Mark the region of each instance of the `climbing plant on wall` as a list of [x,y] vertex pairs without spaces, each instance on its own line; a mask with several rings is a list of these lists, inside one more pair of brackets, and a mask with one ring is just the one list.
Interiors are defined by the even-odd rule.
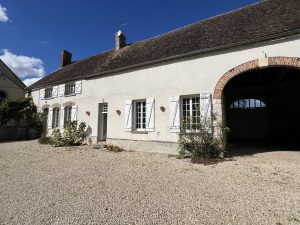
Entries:
[[21,119],[25,119],[30,122],[30,126],[36,128],[39,132],[42,128],[42,124],[43,114],[37,112],[37,108],[33,102],[32,98],[28,97],[27,98],[23,97],[16,100],[12,100],[6,99],[0,102],[0,126],[6,124],[9,120],[14,120],[18,123]]

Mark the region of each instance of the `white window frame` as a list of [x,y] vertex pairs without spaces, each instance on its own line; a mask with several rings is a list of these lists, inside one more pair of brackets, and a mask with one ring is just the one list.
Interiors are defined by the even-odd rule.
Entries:
[[72,106],[66,106],[64,109],[64,124],[68,123],[66,122],[71,122],[72,120]]
[[65,84],[65,87],[64,96],[71,96],[76,94],[75,91],[75,82],[73,82]]
[[[184,128],[184,111],[184,102],[187,98],[187,103],[189,103],[185,105],[188,106],[188,110],[187,111],[189,115],[190,119],[189,120],[189,125],[185,130],[185,132],[192,132],[200,130],[196,128],[195,129],[191,129],[192,126],[194,125],[198,126],[196,125],[201,122],[200,105],[200,95],[198,94],[194,94],[196,95],[188,95],[180,96],[180,126],[183,130]],[[195,109],[193,107],[194,105],[198,105],[198,109],[193,110]],[[198,99],[198,103],[193,102],[193,99]],[[192,116],[194,111],[195,113],[195,115],[191,117],[191,114]]]
[[[140,99],[138,100],[134,100],[133,103],[133,131],[141,132],[145,132],[146,130],[146,126],[147,122],[146,113],[147,109],[146,104],[146,99]],[[140,118],[140,123],[137,123],[138,117]],[[136,111],[138,110],[138,105],[140,105],[140,111]]]
[[54,109],[53,107],[52,123],[52,128],[59,128],[60,122],[60,109],[59,107],[55,107]]

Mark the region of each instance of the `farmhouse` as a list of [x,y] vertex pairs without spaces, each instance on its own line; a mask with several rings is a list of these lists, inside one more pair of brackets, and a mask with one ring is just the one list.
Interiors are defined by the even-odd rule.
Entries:
[[[251,141],[292,143],[300,138],[300,119],[299,90],[300,84],[300,0],[267,0],[227,13],[210,18],[152,38],[127,45],[125,35],[120,31],[115,34],[115,48],[111,50],[74,62],[71,53],[62,50],[60,68],[32,85],[28,89],[39,108],[48,113],[48,132],[56,128],[63,128],[65,121],[77,120],[85,122],[92,128],[92,137],[94,142],[105,140],[127,149],[175,153],[177,148],[178,133],[182,125],[182,119],[187,121],[186,129],[198,123],[201,116],[210,120],[213,111],[226,127],[231,129],[227,140],[231,142],[251,140]],[[219,131],[211,121],[211,130],[214,134]]]

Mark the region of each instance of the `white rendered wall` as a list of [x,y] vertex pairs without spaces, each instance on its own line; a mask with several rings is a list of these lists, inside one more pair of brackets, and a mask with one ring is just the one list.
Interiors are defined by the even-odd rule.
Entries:
[[[98,130],[98,104],[104,102],[108,102],[108,126],[107,137],[115,139],[135,140],[169,142],[176,142],[178,137],[176,133],[171,133],[169,129],[170,111],[169,113],[170,97],[173,96],[195,94],[207,92],[213,93],[218,80],[229,70],[243,63],[253,60],[263,58],[267,55],[269,57],[281,56],[292,57],[300,57],[300,41],[299,36],[293,38],[255,45],[233,49],[206,55],[183,59],[169,63],[161,64],[135,70],[89,80],[83,80],[82,85],[82,94],[70,97],[60,97],[49,100],[39,100],[39,91],[33,91],[32,95],[35,103],[40,107],[44,104],[64,103],[68,101],[74,101],[78,106],[78,120],[86,122],[93,130],[92,136],[96,137]],[[125,131],[124,126],[124,104],[126,100],[142,99],[145,98],[155,98],[155,132],[150,132],[146,134],[140,134]],[[160,111],[160,105],[166,108],[165,112]],[[121,115],[116,114],[116,110],[121,110]],[[86,111],[90,111],[90,115],[86,115]]]

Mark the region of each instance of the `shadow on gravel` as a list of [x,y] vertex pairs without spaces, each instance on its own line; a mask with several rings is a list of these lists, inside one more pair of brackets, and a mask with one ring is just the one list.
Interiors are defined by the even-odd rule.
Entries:
[[17,140],[0,140],[0,144],[9,143],[24,142],[28,142],[36,140],[36,141],[39,139],[19,139]]
[[192,159],[191,157],[191,162],[194,164],[201,164],[206,166],[207,165],[213,165],[225,162],[231,161],[235,161],[236,160],[232,158],[216,159],[206,159],[197,157],[193,157]]
[[225,162],[232,161],[237,161],[233,158],[228,158],[228,157],[221,159],[222,158],[216,159],[207,159],[199,157],[188,157],[190,156],[183,157],[176,155],[168,155],[168,157],[173,158],[175,158],[179,160],[184,159],[190,159],[190,162],[194,164],[201,164],[206,166],[207,165],[213,165]]
[[233,144],[229,144],[228,146],[227,153],[227,157],[232,158],[232,157],[241,156],[249,156],[261,153],[271,152],[284,151],[299,151],[300,153],[300,147],[291,146],[287,145],[280,145],[260,144],[254,144],[248,143],[244,144],[240,143],[235,143]]

